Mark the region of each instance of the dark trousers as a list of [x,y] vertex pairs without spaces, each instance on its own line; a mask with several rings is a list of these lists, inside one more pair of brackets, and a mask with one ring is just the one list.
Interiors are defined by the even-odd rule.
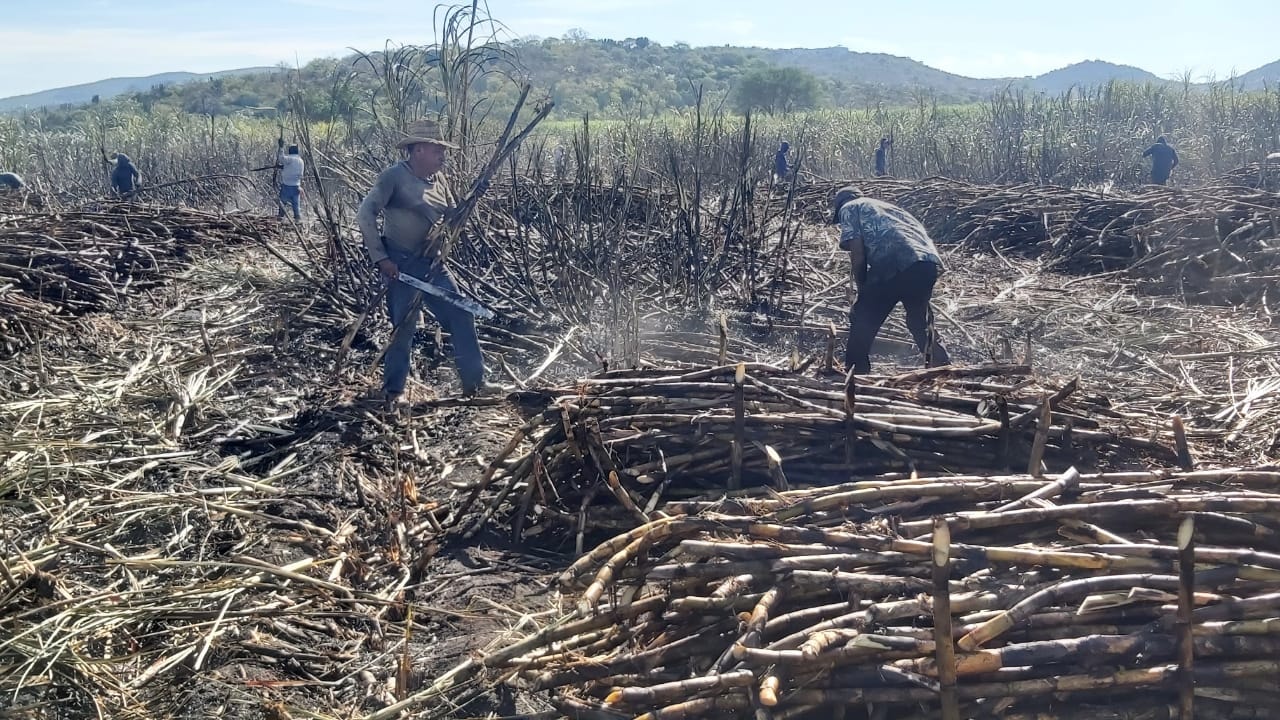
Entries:
[[285,206],[289,206],[292,208],[294,219],[300,219],[300,186],[280,184],[279,196],[280,202],[278,216],[285,217]]
[[[429,310],[444,330],[449,333],[464,394],[469,394],[478,389],[484,378],[485,368],[473,316],[466,312],[434,296],[425,294],[399,281],[389,283],[386,297],[388,312],[394,327],[401,322],[404,326],[384,355],[384,391],[393,395],[400,395],[404,390],[410,370],[412,346],[421,311],[410,312],[414,299],[421,294],[423,307]],[[440,265],[429,259],[394,253],[390,256],[401,271],[448,290],[456,291],[457,287],[451,275]]]
[[932,262],[920,261],[907,268],[888,281],[872,284],[864,284],[850,313],[850,327],[846,352],[846,363],[856,375],[870,373],[870,351],[875,338],[889,314],[897,304],[902,303],[906,314],[906,324],[929,367],[949,364],[949,357],[932,327],[930,300],[938,275],[938,266]]

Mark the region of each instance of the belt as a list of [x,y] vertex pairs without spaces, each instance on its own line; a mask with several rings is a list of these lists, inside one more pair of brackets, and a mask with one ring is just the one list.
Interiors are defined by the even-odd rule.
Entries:
[[440,261],[438,247],[434,252],[430,252],[420,255],[414,252],[395,249],[388,245],[387,238],[383,235],[382,240],[385,248],[387,246],[388,255],[408,260],[421,260],[426,261],[432,266],[437,265]]

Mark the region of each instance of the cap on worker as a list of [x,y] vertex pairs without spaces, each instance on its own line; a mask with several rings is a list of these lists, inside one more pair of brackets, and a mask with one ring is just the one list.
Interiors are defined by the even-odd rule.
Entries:
[[859,189],[852,185],[848,185],[840,189],[835,195],[833,199],[833,214],[831,224],[837,224],[840,222],[839,215],[840,210],[846,203],[856,199],[862,195]]

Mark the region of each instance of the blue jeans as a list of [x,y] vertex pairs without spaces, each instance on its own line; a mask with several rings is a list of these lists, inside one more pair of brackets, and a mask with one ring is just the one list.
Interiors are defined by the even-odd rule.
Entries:
[[[468,394],[478,389],[484,379],[485,367],[478,341],[474,319],[472,315],[436,297],[424,294],[399,281],[392,281],[387,290],[387,309],[394,328],[403,320],[403,326],[385,354],[383,391],[397,395],[403,392],[410,369],[412,344],[418,324],[419,312],[415,311],[406,319],[415,297],[422,294],[422,305],[426,307],[449,335],[464,394]],[[443,266],[433,266],[433,262],[426,258],[414,258],[393,252],[390,257],[401,271],[440,287],[456,291],[457,285]]]
[[295,219],[300,219],[300,186],[282,184],[280,188],[279,196],[280,202],[278,217],[284,217],[285,213],[285,205],[292,206],[293,214]]

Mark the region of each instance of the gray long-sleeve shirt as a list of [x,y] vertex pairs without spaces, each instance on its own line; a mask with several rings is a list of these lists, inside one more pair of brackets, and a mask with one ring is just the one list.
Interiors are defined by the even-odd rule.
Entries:
[[[416,177],[405,160],[386,168],[378,177],[373,187],[361,203],[357,217],[364,244],[372,261],[376,263],[388,257],[388,252],[430,256],[433,249],[423,252],[432,227],[444,217],[445,211],[456,206],[455,198],[442,173],[437,173],[430,181]],[[378,214],[383,215],[383,226],[380,234],[377,221]]]

